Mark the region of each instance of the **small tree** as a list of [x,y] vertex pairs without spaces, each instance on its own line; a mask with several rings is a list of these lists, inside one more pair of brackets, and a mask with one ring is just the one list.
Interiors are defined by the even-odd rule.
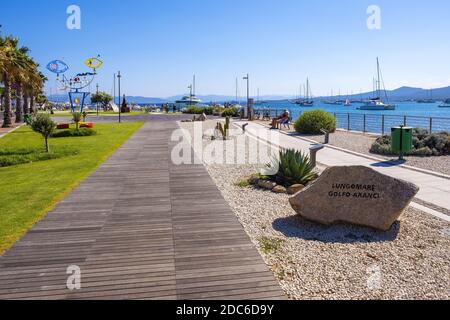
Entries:
[[74,121],[76,126],[76,130],[79,131],[79,122],[81,121],[83,116],[82,113],[78,112],[74,112],[72,115],[73,117],[73,121]]
[[95,104],[97,103],[101,104],[103,109],[105,110],[107,109],[109,104],[113,99],[114,98],[110,95],[104,92],[99,92],[91,96],[91,103]]
[[51,152],[50,151],[48,140],[54,131],[56,127],[56,124],[51,118],[48,114],[37,114],[36,116],[31,123],[31,127],[33,131],[39,133],[44,137],[45,141],[45,148],[47,153]]

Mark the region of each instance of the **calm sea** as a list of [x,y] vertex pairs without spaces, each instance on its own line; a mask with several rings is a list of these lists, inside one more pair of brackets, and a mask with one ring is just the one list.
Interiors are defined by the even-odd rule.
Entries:
[[444,131],[450,131],[450,108],[439,108],[440,103],[426,104],[422,104],[411,102],[406,102],[396,103],[396,110],[388,111],[377,111],[357,110],[362,104],[353,104],[352,106],[334,105],[330,105],[320,102],[316,102],[314,107],[302,107],[288,101],[268,101],[270,102],[258,104],[254,109],[261,109],[266,108],[280,110],[287,109],[291,112],[293,119],[298,118],[302,112],[315,109],[321,109],[331,113],[336,114],[339,128],[349,129],[359,131],[366,131],[376,133],[388,132],[391,127],[405,124],[414,127],[419,127],[427,129],[431,128],[433,132]]

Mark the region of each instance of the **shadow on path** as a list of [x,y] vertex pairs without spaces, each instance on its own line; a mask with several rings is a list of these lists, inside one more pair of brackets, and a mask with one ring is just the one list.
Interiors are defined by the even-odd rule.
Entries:
[[387,161],[378,162],[371,164],[371,166],[376,167],[394,167],[402,165],[403,165],[407,162],[404,160],[385,160]]
[[344,244],[357,243],[371,243],[388,242],[396,240],[400,230],[401,223],[398,220],[389,231],[383,232],[368,228],[352,225],[346,225],[342,224],[330,226],[326,226],[316,223],[308,221],[298,216],[291,216],[289,217],[276,219],[273,223],[274,229],[289,238],[298,238],[310,241],[318,241],[326,243],[340,243]]

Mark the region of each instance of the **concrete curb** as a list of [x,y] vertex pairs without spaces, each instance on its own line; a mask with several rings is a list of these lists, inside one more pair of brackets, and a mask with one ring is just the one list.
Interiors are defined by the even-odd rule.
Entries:
[[13,132],[17,130],[26,124],[24,123],[22,124],[21,124],[18,126],[5,133],[0,135],[0,139]]
[[[397,164],[395,161],[378,158],[377,157],[364,154],[345,149],[331,145],[323,145],[327,148],[333,149],[364,158],[375,161],[395,165],[399,167],[426,174],[432,175],[437,177],[446,179],[450,180],[450,175],[443,174],[438,172],[428,170],[410,166],[402,164]],[[315,144],[319,142],[301,136],[293,135],[283,131],[280,131],[280,133],[289,136],[305,141]],[[269,127],[261,124],[257,124],[266,128]]]

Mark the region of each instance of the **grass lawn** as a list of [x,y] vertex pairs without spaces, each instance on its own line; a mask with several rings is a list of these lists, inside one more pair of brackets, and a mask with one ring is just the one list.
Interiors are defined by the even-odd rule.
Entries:
[[[119,124],[96,124],[95,129],[98,135],[86,137],[75,137],[50,139],[50,149],[56,152],[67,152],[67,156],[61,158],[13,166],[0,168],[0,256],[26,233],[32,226],[40,220],[61,200],[100,165],[134,133],[141,127],[143,123],[123,123]],[[27,127],[23,127],[0,139],[0,149],[11,149],[44,148],[44,141],[41,135],[33,132]]]

